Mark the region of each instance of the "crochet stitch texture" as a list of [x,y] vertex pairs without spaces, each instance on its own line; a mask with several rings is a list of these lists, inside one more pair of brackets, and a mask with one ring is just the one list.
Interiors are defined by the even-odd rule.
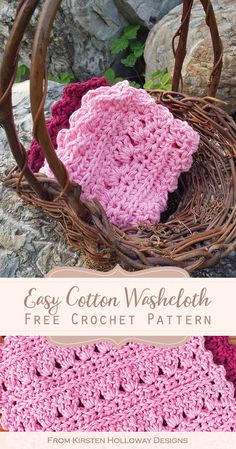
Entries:
[[223,365],[226,371],[226,378],[234,384],[235,392],[235,398],[236,396],[236,345],[229,344],[228,337],[224,336],[206,336],[205,339],[205,344],[206,348],[212,352],[214,361],[216,364]]
[[[57,147],[57,136],[59,131],[64,128],[69,128],[69,118],[71,114],[81,106],[81,98],[91,89],[95,89],[99,87],[109,85],[104,77],[100,77],[98,78],[93,78],[85,82],[72,83],[64,88],[62,99],[56,102],[51,109],[51,118],[46,123],[47,128],[55,150]],[[38,172],[43,165],[45,158],[40,144],[34,139],[27,154],[29,166],[33,172]]]
[[[174,118],[171,112],[165,107],[156,103],[154,99],[144,90],[131,87],[126,80],[111,87],[101,87],[95,90],[90,90],[82,99],[81,108],[73,113],[70,119],[70,128],[61,130],[57,138],[57,154],[66,166],[71,180],[82,185],[83,196],[88,199],[98,199],[104,208],[111,222],[120,227],[136,226],[144,223],[148,224],[160,222],[160,213],[165,210],[168,198],[168,193],[176,190],[181,172],[190,170],[193,153],[197,150],[199,142],[199,135],[186,122]],[[46,162],[41,171],[49,176],[53,176]]]
[[105,342],[94,345],[89,345],[78,348],[61,348],[50,345],[45,337],[7,337],[4,344],[0,346],[0,410],[3,415],[2,420],[3,427],[11,431],[194,431],[236,431],[236,404],[233,385],[226,380],[224,367],[214,364],[212,354],[204,348],[204,337],[192,337],[182,346],[175,348],[160,348],[130,343],[118,349]]

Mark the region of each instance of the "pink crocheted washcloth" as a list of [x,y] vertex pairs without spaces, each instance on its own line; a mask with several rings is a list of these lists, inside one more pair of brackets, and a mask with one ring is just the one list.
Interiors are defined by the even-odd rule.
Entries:
[[194,431],[236,431],[236,404],[233,385],[226,380],[224,367],[214,364],[211,352],[206,350],[204,344],[204,337],[192,337],[184,345],[177,348],[160,348],[130,343],[118,349],[105,342],[94,345],[89,345],[78,348],[57,348],[48,343],[46,337],[7,337],[4,344],[0,347],[0,409],[3,427],[11,431]]
[[206,348],[212,352],[214,361],[216,364],[223,365],[226,371],[226,378],[234,384],[235,390],[235,398],[236,396],[236,346],[229,343],[228,337],[224,336],[205,336],[205,342]]
[[[103,87],[90,91],[83,97],[80,109],[73,113],[70,119],[70,129],[64,129],[59,132],[57,139],[58,148],[57,153],[59,157],[64,163],[69,173],[70,179],[75,182],[81,184],[85,198],[90,199],[96,198],[100,201],[112,223],[120,227],[126,227],[159,222],[161,213],[167,207],[168,192],[172,192],[176,189],[181,172],[190,170],[193,153],[197,150],[199,142],[199,135],[189,126],[187,122],[176,119],[166,107],[157,104],[153,98],[144,90],[130,87],[128,82],[124,81],[111,87]],[[41,171],[49,176],[53,176],[46,162]]]
[[[51,113],[51,118],[46,122],[48,131],[55,149],[57,147],[57,136],[59,131],[64,128],[69,128],[69,118],[74,111],[80,108],[82,96],[91,89],[95,89],[102,86],[107,86],[109,85],[104,77],[97,78],[94,78],[85,82],[73,83],[64,88],[62,99],[57,102],[52,106]],[[38,172],[43,165],[45,158],[41,146],[34,139],[27,154],[29,165],[33,172]]]

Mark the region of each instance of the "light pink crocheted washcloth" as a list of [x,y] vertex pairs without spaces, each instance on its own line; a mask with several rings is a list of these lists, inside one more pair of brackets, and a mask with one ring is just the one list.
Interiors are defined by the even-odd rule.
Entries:
[[160,348],[130,343],[118,349],[107,343],[84,346],[80,348],[58,348],[50,345],[45,337],[7,337],[0,349],[0,410],[3,415],[2,422],[3,427],[11,431],[198,431],[236,431],[236,404],[233,385],[226,380],[224,367],[214,364],[211,352],[205,350],[204,337],[191,337],[187,343],[177,348]]
[[[96,198],[100,201],[112,223],[120,227],[133,226],[144,223],[154,223],[159,222],[161,213],[167,206],[168,193],[176,190],[180,173],[189,170],[191,166],[193,153],[197,150],[199,142],[199,135],[184,121],[174,118],[168,108],[157,104],[154,100],[146,91],[129,86],[128,82],[124,81],[111,87],[102,87],[90,91],[83,97],[80,109],[74,112],[70,118],[70,128],[61,130],[58,135],[57,140],[58,147],[57,154],[66,166],[71,180],[82,185],[84,198],[91,199]],[[46,163],[41,171],[47,175],[53,176]]]

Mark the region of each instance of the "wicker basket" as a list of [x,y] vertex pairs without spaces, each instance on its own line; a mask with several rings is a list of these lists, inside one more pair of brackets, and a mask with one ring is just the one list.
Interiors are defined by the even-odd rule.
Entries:
[[[196,269],[210,267],[236,248],[236,169],[235,165],[236,147],[236,127],[232,118],[219,108],[219,101],[214,100],[220,77],[222,65],[222,47],[212,6],[210,0],[201,0],[211,34],[214,54],[214,66],[208,87],[208,96],[204,98],[191,98],[179,92],[181,81],[181,70],[186,51],[186,44],[193,0],[184,0],[181,25],[173,40],[175,63],[173,78],[172,92],[151,91],[150,94],[160,103],[168,106],[176,117],[187,121],[200,135],[200,146],[191,169],[187,174],[181,176],[178,190],[170,195],[167,210],[162,216],[162,222],[156,225],[122,230],[111,224],[98,201],[88,202],[81,200],[81,187],[70,182],[66,169],[58,158],[50,140],[45,124],[44,105],[47,88],[45,63],[51,28],[61,0],[45,0],[39,20],[33,45],[30,81],[31,105],[34,124],[34,136],[42,147],[55,179],[50,179],[41,174],[34,175],[27,164],[26,152],[18,138],[14,123],[12,108],[11,92],[16,72],[20,44],[27,26],[40,0],[21,0],[17,12],[16,17],[2,61],[0,84],[0,123],[5,129],[11,149],[18,166],[9,172],[4,182],[6,186],[15,188],[23,199],[41,207],[51,216],[60,221],[70,244],[84,253],[91,266],[105,270],[118,263],[127,269],[143,269],[151,266],[170,265],[182,267],[190,272]],[[174,47],[174,41],[177,36],[178,40],[177,50]]]

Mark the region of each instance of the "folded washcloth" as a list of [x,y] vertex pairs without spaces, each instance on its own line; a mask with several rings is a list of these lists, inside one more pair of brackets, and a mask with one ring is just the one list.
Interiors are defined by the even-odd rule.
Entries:
[[[193,153],[197,150],[199,142],[199,135],[189,126],[187,122],[175,119],[169,109],[157,103],[146,91],[129,86],[129,82],[125,81],[110,87],[101,87],[95,90],[90,90],[82,99],[81,108],[74,112],[70,118],[70,128],[61,130],[57,138],[57,154],[64,163],[68,171],[70,179],[75,182],[81,184],[84,197],[88,199],[98,198],[112,223],[120,227],[135,226],[145,223],[159,223],[161,213],[167,207],[168,193],[176,190],[181,172],[190,170]],[[46,162],[41,171],[49,176],[53,176]]]
[[48,342],[46,337],[7,337],[0,347],[0,410],[3,428],[12,431],[199,431],[236,431],[236,404],[233,385],[226,380],[224,367],[215,365],[211,352],[205,349],[204,337],[192,337],[182,346],[175,348],[160,348],[130,343],[118,349],[105,342],[94,345],[87,345],[82,347],[64,348],[55,347]]
[[[45,122],[51,139],[55,149],[57,148],[57,136],[59,131],[64,128],[69,128],[69,118],[74,111],[80,108],[82,96],[91,89],[95,89],[98,87],[109,85],[103,76],[98,78],[93,78],[87,81],[74,83],[70,84],[64,88],[62,98],[53,105],[51,111],[51,118]],[[29,165],[33,172],[38,172],[43,165],[45,159],[44,154],[40,145],[36,140],[33,140],[27,155]]]

